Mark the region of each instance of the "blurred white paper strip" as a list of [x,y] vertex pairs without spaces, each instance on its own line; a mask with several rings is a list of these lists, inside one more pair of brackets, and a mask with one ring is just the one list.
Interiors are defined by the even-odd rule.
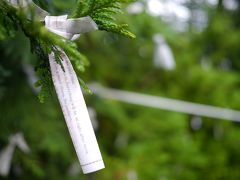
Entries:
[[154,61],[154,66],[157,68],[162,68],[166,70],[174,70],[176,66],[175,60],[172,52],[170,47],[169,46],[166,42],[164,38],[161,34],[158,34],[154,35],[153,39],[155,43]]
[[[63,68],[55,61],[55,57],[54,53],[49,54],[49,58],[50,64],[53,81],[58,97],[73,143],[82,168],[84,174],[90,173],[105,168],[102,158],[92,125],[90,119],[85,102],[78,80],[77,76],[73,68],[69,59],[62,49],[58,49],[61,53],[62,63]],[[75,20],[67,19],[67,16],[47,16],[45,19],[45,26],[51,31],[66,38],[71,39],[76,37],[75,33],[81,33],[86,32],[97,29],[97,25],[93,22],[91,18],[89,17],[80,18]]]
[[0,153],[0,175],[3,176],[7,176],[9,173],[11,165],[12,158],[15,147],[15,145],[11,143],[9,143],[9,145],[3,149]]
[[0,175],[3,176],[8,176],[11,167],[11,163],[14,151],[16,147],[16,146],[22,151],[25,153],[29,153],[30,151],[30,150],[24,138],[22,133],[18,133],[14,135],[12,135],[9,139],[9,143],[0,153]]
[[145,94],[138,93],[109,88],[107,88],[95,83],[93,83],[88,85],[92,91],[100,97],[119,101],[142,106],[155,108],[160,109],[173,111],[195,115],[200,116],[220,119],[225,120],[236,122],[240,122],[240,111],[208,105],[189,102],[173,99],[162,97]]
[[49,13],[42,9],[33,2],[31,1],[33,0],[8,0],[6,1],[10,3],[10,4],[16,8],[20,8],[19,7],[23,9],[23,10],[26,14],[29,19],[33,18],[34,15],[37,19],[41,20],[45,20],[44,19],[48,14],[49,16]]

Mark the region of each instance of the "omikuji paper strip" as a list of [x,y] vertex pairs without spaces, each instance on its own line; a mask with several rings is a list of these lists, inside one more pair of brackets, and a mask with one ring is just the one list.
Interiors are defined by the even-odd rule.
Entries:
[[[84,173],[88,173],[96,171],[104,168],[104,164],[101,155],[96,138],[94,132],[83,96],[78,80],[77,76],[73,68],[69,59],[62,49],[58,48],[59,52],[61,52],[61,65],[56,62],[54,53],[53,52],[49,55],[49,59],[53,81],[57,94],[65,119],[67,125],[78,157],[79,159]],[[78,20],[67,19],[67,15],[63,16],[46,16],[45,20],[45,24],[46,28],[53,32],[66,38],[70,39],[74,38],[75,34],[81,30],[80,32],[86,32],[97,29],[96,25],[90,17],[86,17],[77,19]],[[81,23],[82,23],[84,27],[81,27]]]
[[[84,174],[93,172],[104,168],[104,164],[90,119],[87,109],[85,101],[79,84],[77,76],[73,68],[69,59],[65,53],[62,49],[58,48],[58,49],[61,54],[61,65],[56,62],[54,53],[49,54],[49,59],[53,81],[57,94],[65,119],[71,137]],[[45,22],[45,26],[48,30],[65,38],[71,40],[73,40],[79,37],[81,33],[85,33],[94,30],[98,29],[96,23],[89,17],[85,17],[73,19],[67,19],[67,15],[61,16],[48,16],[48,13],[39,7],[30,0],[8,0],[14,7],[21,7],[27,13],[29,7],[35,9],[37,18],[38,19]]]
[[62,53],[62,65],[65,71],[63,71],[61,66],[56,63],[54,54],[53,53],[49,55],[49,59],[51,67],[52,76],[54,84],[63,113],[75,148],[76,152],[81,164],[84,173],[88,173],[96,171],[104,168],[104,164],[101,155],[94,132],[89,116],[85,102],[78,81],[77,77],[69,60],[63,51]]

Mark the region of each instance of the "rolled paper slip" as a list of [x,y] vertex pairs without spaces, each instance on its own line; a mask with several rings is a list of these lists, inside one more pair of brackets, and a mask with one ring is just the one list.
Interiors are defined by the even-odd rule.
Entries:
[[[78,157],[84,174],[90,173],[105,168],[102,158],[98,145],[94,132],[83,96],[76,74],[71,64],[69,59],[63,50],[57,49],[61,52],[62,66],[56,62],[54,53],[52,52],[49,56],[49,58],[52,76],[53,81],[57,94],[65,119],[67,125]],[[81,29],[86,32],[97,28],[96,24],[92,21],[90,17],[78,18],[79,21],[75,21],[67,19],[67,16],[47,16],[45,19],[45,24],[46,28],[53,32],[66,38],[70,39],[74,38],[75,32],[77,27],[82,23],[87,25]]]

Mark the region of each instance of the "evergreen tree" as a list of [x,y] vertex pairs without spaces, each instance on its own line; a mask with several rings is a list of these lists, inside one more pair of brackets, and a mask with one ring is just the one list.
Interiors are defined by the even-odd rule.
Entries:
[[[58,44],[59,37],[48,37],[54,45],[68,48],[83,53],[90,61],[90,65],[85,72],[77,71],[78,75],[87,82],[95,81],[109,87],[134,91],[228,108],[239,109],[240,93],[239,70],[238,61],[240,57],[238,49],[239,45],[239,9],[231,11],[219,6],[210,6],[203,3],[199,7],[208,13],[209,22],[206,28],[201,32],[195,32],[193,28],[184,32],[177,32],[170,26],[158,17],[152,17],[145,11],[138,15],[116,16],[119,22],[127,22],[138,38],[132,40],[118,35],[118,33],[125,35],[125,30],[116,32],[115,27],[119,25],[111,25],[113,19],[109,19],[109,14],[96,15],[95,19],[101,30],[109,30],[106,25],[113,27],[112,33],[95,32],[86,34],[74,43]],[[195,130],[191,124],[193,116],[179,113],[136,106],[100,98],[96,95],[88,95],[86,103],[96,110],[99,127],[97,134],[106,165],[106,169],[95,174],[88,179],[133,179],[137,176],[139,180],[159,179],[240,179],[239,166],[239,143],[240,131],[238,123],[202,117],[202,124]],[[14,155],[11,172],[8,179],[86,179],[86,176],[79,175],[73,176],[69,174],[69,167],[77,160],[57,101],[53,90],[47,90],[44,95],[51,93],[44,104],[40,104],[27,81],[28,77],[23,69],[22,64],[28,63],[39,66],[44,59],[31,55],[29,37],[20,31],[6,31],[6,25],[1,25],[0,38],[3,40],[0,45],[1,56],[0,65],[0,150],[7,144],[9,135],[18,131],[23,132],[32,151],[29,156],[18,150]],[[170,72],[163,69],[155,69],[152,64],[154,44],[152,38],[155,33],[161,33],[172,48],[177,65],[175,70]],[[77,1],[81,6],[76,7],[75,1],[57,0],[53,1],[39,1],[43,8],[53,15],[65,14],[67,9],[73,9],[72,17],[78,17],[88,15],[94,18],[94,13],[90,11],[91,7],[89,3],[95,1]],[[46,55],[45,45],[40,44],[40,48]],[[105,26],[99,18],[106,19]],[[39,49],[33,44],[33,50]],[[5,22],[5,16],[0,16],[4,21]],[[72,61],[76,62],[74,54]],[[196,0],[192,3],[199,4]]]

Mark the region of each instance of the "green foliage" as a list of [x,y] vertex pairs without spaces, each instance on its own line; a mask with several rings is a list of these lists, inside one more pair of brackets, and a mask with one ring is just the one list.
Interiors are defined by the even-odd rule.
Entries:
[[[28,54],[29,50],[27,46],[29,38],[22,39],[14,31],[10,32],[3,30],[5,41],[0,43],[1,58],[0,63],[0,88],[2,92],[0,99],[0,150],[7,144],[9,135],[18,131],[23,132],[32,151],[31,155],[25,155],[20,151],[16,151],[14,155],[10,175],[6,179],[51,179],[72,180],[86,179],[109,180],[114,179],[123,180],[133,178],[141,180],[156,179],[181,179],[185,180],[214,179],[227,179],[231,180],[240,179],[240,153],[239,149],[240,127],[238,123],[203,117],[201,127],[196,130],[191,127],[192,115],[137,106],[100,98],[96,95],[90,96],[85,96],[87,104],[96,110],[99,127],[96,133],[106,166],[104,170],[95,173],[90,176],[79,174],[73,176],[68,174],[68,169],[73,163],[78,161],[68,134],[64,120],[54,93],[52,98],[44,104],[40,104],[27,83],[27,76],[22,72],[21,63],[30,62],[40,68],[40,74],[48,74],[41,70],[41,66],[49,66],[47,61],[42,61],[45,57],[36,60]],[[88,82],[96,81],[106,86],[110,87],[183,100],[235,109],[240,109],[239,46],[240,39],[239,32],[239,16],[227,11],[217,13],[215,8],[211,7],[209,23],[207,28],[202,32],[195,33],[194,29],[184,32],[177,32],[158,17],[152,17],[144,12],[138,15],[119,16],[118,22],[127,22],[139,38],[133,41],[111,33],[91,33],[82,37],[76,43],[78,47],[91,60],[91,65],[86,72],[78,75]],[[154,68],[152,62],[154,47],[152,36],[156,33],[161,33],[165,38],[173,51],[177,66],[176,70],[170,71]],[[53,14],[59,14],[71,7],[68,3],[64,5],[65,0],[52,0],[49,5]],[[221,65],[222,59],[226,57],[233,63],[230,69],[224,69]],[[209,66],[205,67],[201,63],[202,56],[206,59]],[[43,41],[38,40],[32,47],[39,46]],[[54,5],[61,1],[56,10]],[[52,48],[43,50],[48,53]],[[20,168],[22,173],[14,170]],[[32,48],[36,51],[39,48]]]
[[[105,86],[168,97],[194,102],[235,109],[239,110],[240,94],[240,84],[238,63],[240,58],[239,51],[239,27],[233,26],[235,22],[230,13],[223,15],[217,15],[215,10],[214,15],[205,31],[192,34],[188,31],[181,33],[174,31],[157,17],[152,17],[145,13],[128,16],[126,21],[129,25],[134,24],[134,31],[138,37],[134,42],[127,39],[118,39],[116,35],[91,36],[90,42],[94,42],[95,54],[89,49],[88,38],[81,38],[81,44],[86,44],[85,53],[92,59],[96,59],[91,63],[90,72],[85,73],[90,81],[94,80],[99,82]],[[125,179],[131,171],[136,172],[139,180],[154,179],[233,179],[240,179],[240,174],[237,170],[240,162],[239,144],[240,124],[202,117],[202,127],[196,131],[191,128],[191,116],[168,111],[156,110],[144,107],[130,105],[97,97],[90,97],[91,106],[96,109],[101,127],[99,131],[102,143],[107,153],[106,163],[112,168],[106,168],[105,173],[99,173],[98,179]],[[173,71],[154,68],[152,62],[154,47],[152,36],[156,33],[161,33],[166,39],[173,51],[178,67]],[[235,59],[231,59],[233,63],[232,68],[226,70],[220,66],[223,57],[229,54]],[[199,62],[205,54],[210,68],[206,68]],[[121,141],[126,141],[121,146],[115,146],[119,141],[119,136]],[[210,51],[204,52],[210,46]],[[110,53],[112,58],[106,58]]]
[[77,7],[74,12],[73,15],[74,18],[79,17],[90,16],[97,24],[100,30],[103,30],[120,34],[124,35],[131,38],[136,38],[134,37],[136,36],[126,29],[129,26],[126,24],[118,25],[115,21],[117,20],[112,16],[115,14],[122,13],[121,8],[121,3],[126,1],[122,0],[78,0],[77,3]]

